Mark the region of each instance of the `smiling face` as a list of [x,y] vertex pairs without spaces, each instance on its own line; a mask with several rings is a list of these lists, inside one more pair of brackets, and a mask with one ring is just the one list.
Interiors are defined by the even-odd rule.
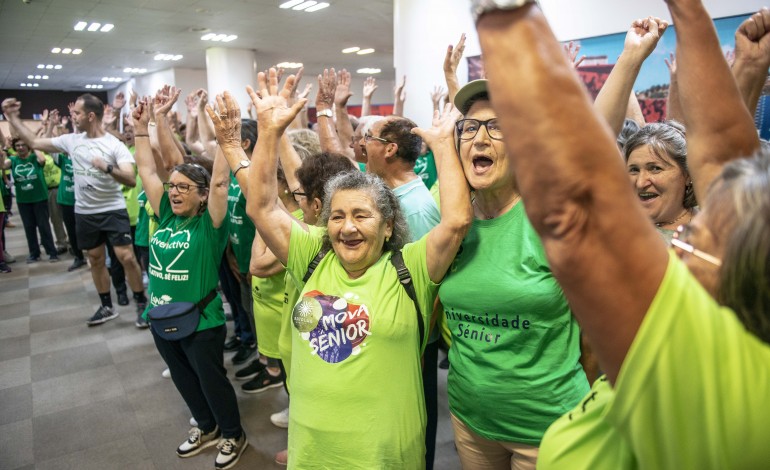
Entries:
[[659,224],[673,221],[685,211],[684,198],[687,177],[677,164],[667,155],[654,153],[650,145],[643,145],[633,150],[629,156],[626,165],[629,176],[644,210],[654,223]]
[[[482,126],[471,140],[460,140],[460,155],[464,173],[470,185],[477,191],[492,190],[507,186],[512,186],[514,181],[513,169],[509,162],[503,141],[490,138],[487,129]],[[463,118],[484,121],[497,117],[489,101],[481,100],[474,103]]]
[[30,150],[26,143],[20,140],[16,142],[15,143],[13,147],[17,154],[20,158],[26,158],[30,155]]
[[173,171],[169,179],[169,183],[176,185],[190,185],[189,191],[184,195],[176,188],[169,188],[168,194],[173,213],[178,216],[186,217],[190,217],[197,214],[201,208],[201,203],[206,201],[208,196],[207,190],[204,190],[204,194],[201,193],[195,182],[178,171]]
[[357,190],[339,190],[332,196],[329,219],[327,225],[328,233],[332,247],[344,268],[352,279],[359,277],[382,256],[385,238],[391,236],[393,228],[392,222],[384,220],[374,201],[368,192]]

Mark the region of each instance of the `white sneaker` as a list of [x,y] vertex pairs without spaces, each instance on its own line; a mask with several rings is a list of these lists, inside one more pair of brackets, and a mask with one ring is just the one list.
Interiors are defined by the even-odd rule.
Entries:
[[176,452],[179,457],[190,457],[199,453],[206,448],[218,444],[221,433],[218,427],[205,435],[198,427],[193,427],[189,432],[188,439],[179,446]]
[[272,423],[276,426],[284,429],[288,428],[289,420],[289,407],[277,413],[271,414],[270,419]]
[[248,445],[248,441],[246,439],[245,432],[242,431],[240,438],[236,439],[230,438],[222,438],[217,445],[219,452],[215,460],[215,469],[220,470],[225,470],[235,466],[243,452]]
[[170,368],[166,368],[161,374],[163,378],[167,378],[167,379],[171,378]]
[[194,417],[191,417],[189,421],[190,425],[194,427],[196,427],[198,426],[198,422],[196,421]]

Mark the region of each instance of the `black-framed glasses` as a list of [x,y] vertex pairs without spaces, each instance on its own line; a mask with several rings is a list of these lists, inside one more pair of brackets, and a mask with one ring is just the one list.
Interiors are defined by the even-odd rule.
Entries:
[[364,138],[365,142],[370,142],[371,140],[375,140],[379,142],[387,144],[393,143],[395,143],[391,141],[383,138],[371,135],[371,133],[364,134]]
[[692,227],[688,224],[678,226],[670,242],[673,247],[680,249],[718,267],[722,266],[722,261],[718,258],[714,256],[696,248],[688,242],[689,239],[692,233]]
[[485,127],[490,138],[497,140],[503,140],[503,135],[498,123],[497,118],[493,118],[488,120],[482,121],[475,119],[462,119],[456,122],[457,133],[460,140],[472,140],[476,135],[481,127]]
[[296,202],[300,202],[300,197],[307,197],[307,193],[300,191],[300,189],[298,189],[291,192],[291,193],[294,198]]
[[176,189],[179,194],[185,194],[189,193],[190,189],[193,188],[204,189],[204,186],[194,185],[183,183],[176,184],[166,182],[168,183],[163,183],[164,190],[169,193],[171,189]]

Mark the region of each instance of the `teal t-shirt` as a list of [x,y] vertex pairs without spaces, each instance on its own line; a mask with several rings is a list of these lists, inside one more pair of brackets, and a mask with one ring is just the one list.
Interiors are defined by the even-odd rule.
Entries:
[[147,197],[145,191],[143,190],[137,195],[137,200],[139,208],[137,219],[134,244],[138,246],[147,247],[149,246],[149,219],[146,208],[147,203]]
[[[173,212],[169,201],[168,194],[164,192],[161,198],[158,229],[154,232],[149,249],[149,293],[150,301],[144,315],[145,319],[149,310],[155,306],[175,302],[198,302],[218,285],[218,270],[227,241],[228,221],[226,216],[220,228],[214,228],[208,209],[198,215],[188,218],[176,216]],[[206,307],[198,325],[197,331],[219,326],[226,323],[221,299],[218,294]]]
[[17,156],[9,156],[11,163],[11,172],[14,182],[16,199],[18,203],[33,203],[47,200],[48,196],[48,189],[44,177],[43,166],[38,161],[34,152],[30,152],[27,158],[21,158]]
[[239,186],[235,178],[231,173],[231,179],[228,194],[228,215],[230,222],[230,229],[229,238],[232,249],[237,261],[240,273],[248,273],[251,256],[251,251],[256,229],[250,218],[246,215],[246,201]]
[[73,168],[71,159],[68,154],[59,153],[58,155],[54,155],[54,160],[56,164],[61,170],[61,178],[57,196],[57,203],[62,205],[71,206],[75,206],[75,194]]
[[440,289],[440,294],[452,340],[447,387],[450,411],[476,433],[490,440],[520,443],[537,446],[548,426],[575,405],[590,389],[580,362],[580,331],[560,287],[550,270],[539,238],[527,219],[523,205],[519,203],[506,213],[492,220],[474,220]]
[[648,469],[767,469],[770,458],[767,436],[770,429],[770,407],[766,404],[770,393],[770,345],[748,332],[732,310],[719,306],[690,273],[672,251],[666,274],[626,356],[614,387],[600,379],[580,405],[553,424],[544,437],[538,461],[538,469],[575,468]]
[[429,149],[427,153],[418,157],[415,164],[414,171],[421,179],[428,189],[432,188],[437,179],[437,172],[433,152]]
[[429,191],[422,182],[422,179],[415,179],[407,183],[393,189],[394,194],[396,195],[400,203],[401,208],[410,230],[411,241],[416,241],[426,234],[434,227],[440,223],[441,218],[439,210]]
[[[302,290],[301,296],[292,313],[292,371],[288,452],[290,469],[334,468],[359,469],[425,468],[425,417],[417,320],[415,306],[401,285],[388,251],[358,279],[350,279],[334,252],[328,252]],[[426,324],[438,286],[430,281],[427,269],[427,236],[402,249],[404,261],[411,274]],[[294,279],[301,279],[322,245],[322,237],[304,231],[297,222],[292,227],[287,268]]]

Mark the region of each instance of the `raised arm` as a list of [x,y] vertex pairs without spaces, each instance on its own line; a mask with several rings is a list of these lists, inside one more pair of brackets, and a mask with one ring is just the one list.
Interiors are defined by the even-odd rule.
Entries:
[[700,0],[669,0],[667,4],[677,31],[677,62],[680,100],[684,121],[687,128],[688,166],[698,200],[704,201],[709,186],[725,164],[733,159],[752,154],[760,146],[752,116],[747,110],[725,59],[711,18]]
[[219,144],[218,148],[228,165],[228,169],[233,172],[244,196],[248,199],[248,177],[250,169],[241,163],[249,160],[241,144],[241,114],[239,105],[229,92],[225,90],[224,94],[215,96],[218,112],[217,114],[208,105],[206,109],[213,124],[216,135],[216,140]]
[[262,278],[270,277],[284,271],[284,267],[271,251],[267,247],[260,235],[256,232],[252,245],[249,269],[250,274]]
[[441,105],[442,99],[444,99],[448,96],[443,87],[436,85],[430,95],[433,106],[433,112],[441,112]]
[[316,97],[316,114],[318,125],[318,131],[322,150],[327,152],[344,153],[343,147],[336,133],[336,128],[331,115],[334,104],[334,100],[337,84],[337,77],[334,68],[330,69],[324,69],[323,73],[318,75],[318,91]]
[[21,102],[13,98],[8,98],[2,101],[2,110],[12,129],[15,130],[30,149],[36,149],[51,153],[62,151],[58,147],[54,146],[50,138],[38,138],[33,131],[25,126],[20,117]]
[[399,116],[403,117],[404,107],[406,99],[406,93],[405,89],[406,79],[406,75],[404,75],[400,84],[394,87],[394,102],[393,115]]
[[213,167],[209,194],[208,207],[209,214],[212,220],[212,224],[217,228],[220,227],[227,214],[227,201],[230,179],[229,175],[230,171],[228,164],[220,148],[218,146],[216,153]]
[[187,111],[185,134],[185,141],[187,145],[192,147],[195,144],[199,142],[198,125],[198,116],[199,112],[198,103],[198,97],[196,92],[191,92],[185,99],[185,103]]
[[599,114],[603,116],[609,125],[614,135],[618,135],[622,129],[634,83],[645,59],[651,54],[668,25],[666,21],[652,17],[644,19],[637,19],[631,25],[625,38],[624,49],[595,100],[594,107]]
[[270,69],[267,78],[264,73],[258,74],[259,95],[250,87],[246,88],[256,108],[260,131],[252,157],[252,166],[249,175],[249,196],[247,200],[247,214],[252,220],[267,246],[282,264],[286,264],[288,260],[289,246],[292,218],[281,206],[277,197],[277,180],[278,144],[280,137],[288,125],[305,104],[305,100],[300,99],[290,108],[286,105],[295,77],[290,76],[279,92],[275,69]]
[[[489,12],[480,17],[477,26],[493,104],[504,132],[506,144],[529,219],[541,237],[552,271],[562,287],[573,311],[598,355],[603,370],[613,382],[663,276],[668,258],[667,250],[635,198],[623,165],[617,155],[615,139],[602,119],[593,111],[589,96],[537,6],[529,3],[514,10]],[[596,286],[612,286],[612,289],[596,289]]]
[[338,139],[341,142],[344,154],[353,161],[355,157],[353,150],[347,144],[351,142],[354,134],[354,130],[350,120],[347,108],[347,102],[353,93],[350,91],[351,75],[347,70],[343,69],[338,74],[337,86],[334,99],[336,119],[336,127]]
[[371,115],[371,109],[372,97],[378,86],[376,84],[376,79],[370,76],[365,79],[363,87],[362,96],[362,104],[361,117]]
[[664,60],[669,70],[670,78],[667,102],[667,120],[675,120],[683,123],[684,121],[682,114],[681,105],[679,97],[679,88],[678,79],[676,58],[674,53],[670,53],[668,58]]
[[732,67],[732,71],[742,97],[747,108],[751,114],[755,113],[758,101],[767,77],[768,67],[770,67],[770,10],[766,6],[740,24],[735,34],[735,57]]
[[165,179],[161,179],[158,174],[154,157],[150,142],[148,130],[151,112],[149,108],[149,98],[145,98],[137,103],[132,114],[135,132],[135,158],[139,173],[146,196],[155,214],[159,214],[160,203],[162,195],[164,191],[163,183]]
[[433,150],[438,173],[439,185],[441,222],[428,233],[427,248],[427,256],[428,272],[431,280],[437,283],[441,281],[449,268],[465,235],[473,220],[469,187],[464,175],[456,149],[455,138],[455,124],[461,115],[451,104],[447,104],[441,114],[434,112],[433,127],[429,129],[414,128],[412,132],[423,138],[428,146]]
[[208,96],[206,90],[200,88],[196,93],[198,97],[198,125],[200,140],[204,147],[208,158],[213,158],[216,151],[216,145],[217,145],[214,127],[212,122],[204,110],[208,103]]
[[301,157],[299,156],[286,133],[284,133],[281,137],[279,145],[279,155],[281,167],[283,168],[287,184],[291,191],[297,190],[300,186],[299,180],[296,176],[296,171],[301,167],[302,163]]
[[448,92],[448,101],[453,104],[454,98],[460,87],[457,75],[457,68],[464,52],[466,35],[463,33],[456,46],[448,45],[443,65],[443,69]]
[[175,136],[169,123],[168,114],[180,95],[181,90],[174,87],[170,87],[167,85],[160,90],[155,95],[153,108],[157,132],[161,153],[166,164],[172,167],[184,162],[184,151],[180,149],[181,145]]

